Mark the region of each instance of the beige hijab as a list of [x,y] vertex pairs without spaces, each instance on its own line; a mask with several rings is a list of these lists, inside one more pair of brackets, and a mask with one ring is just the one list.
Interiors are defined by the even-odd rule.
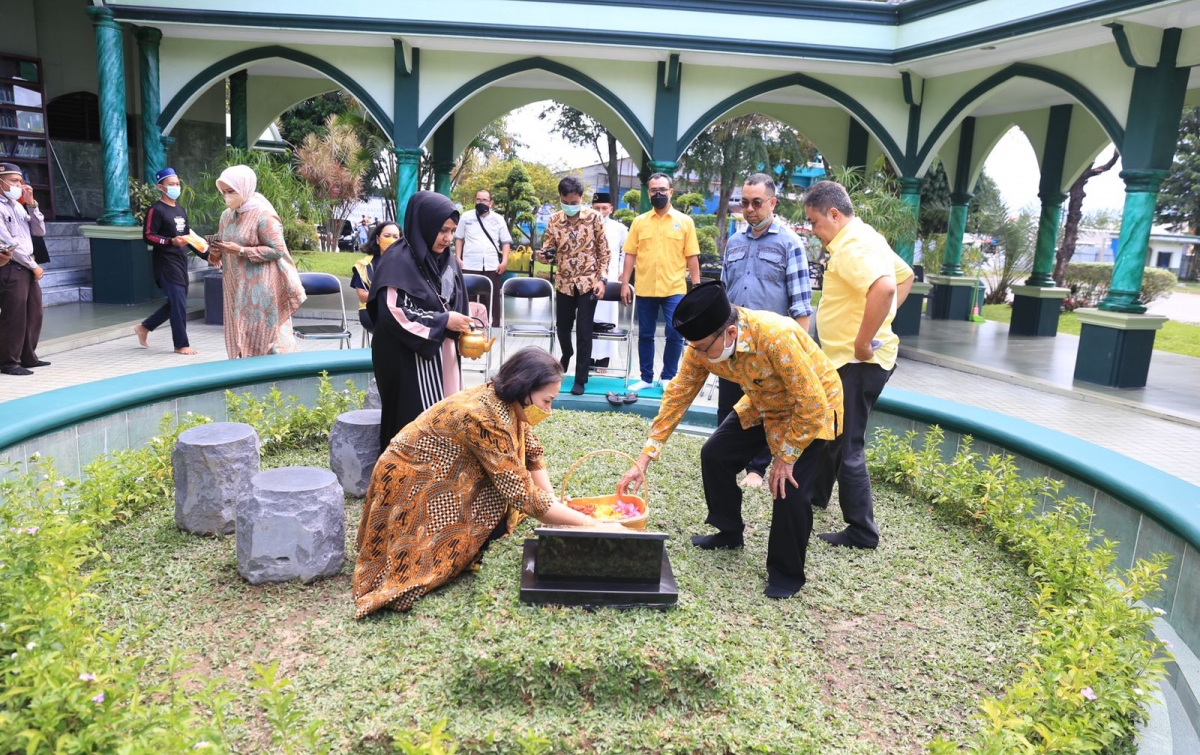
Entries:
[[232,189],[242,197],[243,201],[236,211],[240,213],[244,213],[252,209],[262,209],[282,222],[276,210],[266,197],[256,191],[257,183],[257,176],[251,168],[245,165],[235,165],[227,168],[221,173],[218,179],[218,184],[223,183]]

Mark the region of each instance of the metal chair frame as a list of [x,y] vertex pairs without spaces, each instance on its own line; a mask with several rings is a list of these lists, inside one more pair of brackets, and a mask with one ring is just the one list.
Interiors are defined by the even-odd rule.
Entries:
[[340,325],[316,325],[292,326],[296,338],[318,340],[340,340],[339,349],[349,348],[352,334],[348,327],[348,321],[340,278],[328,273],[316,272],[300,272],[299,277],[307,297],[336,295],[341,308]]
[[[613,281],[606,284],[605,295],[600,301],[617,303],[618,311],[614,330],[607,333],[600,333],[593,331],[593,340],[623,342],[627,344],[624,369],[620,371],[627,389],[632,371],[633,344],[635,339],[634,324],[636,300],[636,291],[630,286],[632,294],[628,307],[621,302],[621,282]],[[598,372],[596,368],[589,368],[589,375],[598,375],[612,378],[617,371],[610,367],[603,373]],[[622,320],[626,322],[622,329]]]
[[[491,280],[485,276],[475,274],[465,273],[463,274],[468,300],[474,300],[482,297],[488,310],[488,321],[490,326],[491,310],[494,286]],[[490,349],[483,357],[484,365],[482,370],[485,383],[490,377],[492,353]],[[502,360],[503,348],[500,355]],[[477,368],[470,368],[473,372]],[[478,360],[468,360],[473,362]]]
[[[547,337],[550,343],[549,352],[554,354],[557,334],[556,327],[556,297],[554,288],[549,281],[539,278],[513,277],[502,282],[500,302],[501,307],[500,318],[501,327],[500,354],[500,364],[504,363],[508,337]],[[507,320],[507,302],[509,298],[529,300],[548,297],[550,306],[550,322],[548,327],[531,324],[510,325]],[[525,289],[538,292],[531,295],[512,293],[513,289]]]

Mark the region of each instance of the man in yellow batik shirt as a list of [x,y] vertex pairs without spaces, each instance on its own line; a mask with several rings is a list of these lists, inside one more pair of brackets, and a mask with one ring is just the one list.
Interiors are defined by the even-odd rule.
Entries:
[[815,234],[830,253],[817,314],[818,332],[822,348],[839,373],[845,394],[845,425],[838,439],[827,445],[818,469],[811,503],[824,508],[831,498],[834,481],[838,481],[840,502],[846,527],[842,532],[822,533],[818,537],[835,546],[873,550],[879,542],[879,530],[874,520],[870,481],[865,458],[866,432],[870,412],[895,368],[899,339],[890,328],[898,307],[910,290],[913,280],[911,268],[898,257],[881,234],[855,216],[847,191],[840,185],[829,180],[816,183],[805,193],[805,211]]
[[705,522],[719,529],[715,534],[691,537],[694,545],[703,549],[737,549],[743,547],[742,491],[736,475],[758,454],[768,448],[773,458],[768,483],[774,499],[767,551],[767,583],[764,594],[772,598],[791,598],[805,583],[804,565],[813,519],[809,493],[823,447],[837,436],[841,425],[842,389],[836,370],[818,346],[794,319],[773,313],[732,307],[720,281],[698,285],[677,304],[673,325],[688,343],[678,374],[665,391],[645,449],[617,486],[621,493],[644,482],[644,474],[711,374],[738,384],[745,394],[704,445],[701,454],[701,469],[708,514]]

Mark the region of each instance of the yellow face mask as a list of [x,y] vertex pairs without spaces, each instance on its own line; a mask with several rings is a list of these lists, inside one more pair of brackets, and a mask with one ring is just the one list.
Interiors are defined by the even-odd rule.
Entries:
[[381,237],[378,239],[378,243],[381,253],[386,252],[389,247],[394,244],[397,239],[395,239],[388,237]]
[[545,410],[538,406],[531,404],[522,408],[525,414],[526,420],[531,427],[537,425],[550,416],[553,412]]

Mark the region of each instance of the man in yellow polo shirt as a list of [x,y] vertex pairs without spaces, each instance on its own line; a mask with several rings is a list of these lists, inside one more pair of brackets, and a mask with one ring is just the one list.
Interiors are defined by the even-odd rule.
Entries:
[[[665,386],[676,374],[684,342],[673,323],[676,306],[687,291],[686,280],[689,275],[693,285],[700,282],[698,242],[694,223],[691,217],[671,207],[670,201],[673,191],[670,176],[657,172],[649,178],[647,185],[653,210],[634,218],[623,249],[626,257],[621,277],[623,301],[628,304],[631,298],[630,279],[636,270],[637,309],[639,336],[640,381],[629,386],[629,391],[636,392],[660,383]],[[654,340],[660,308],[664,315],[666,339],[663,364],[659,381],[654,380]]]
[[883,236],[854,215],[849,195],[840,184],[823,180],[811,186],[804,196],[805,211],[814,233],[830,253],[817,314],[818,331],[822,349],[839,372],[844,392],[844,424],[837,439],[824,446],[813,487],[812,504],[827,507],[835,479],[839,486],[839,500],[847,527],[840,532],[819,534],[819,538],[836,546],[871,549],[878,545],[879,532],[874,519],[870,482],[865,460],[866,428],[871,411],[894,369],[900,340],[890,329],[899,303],[912,285],[912,270],[897,256]]

